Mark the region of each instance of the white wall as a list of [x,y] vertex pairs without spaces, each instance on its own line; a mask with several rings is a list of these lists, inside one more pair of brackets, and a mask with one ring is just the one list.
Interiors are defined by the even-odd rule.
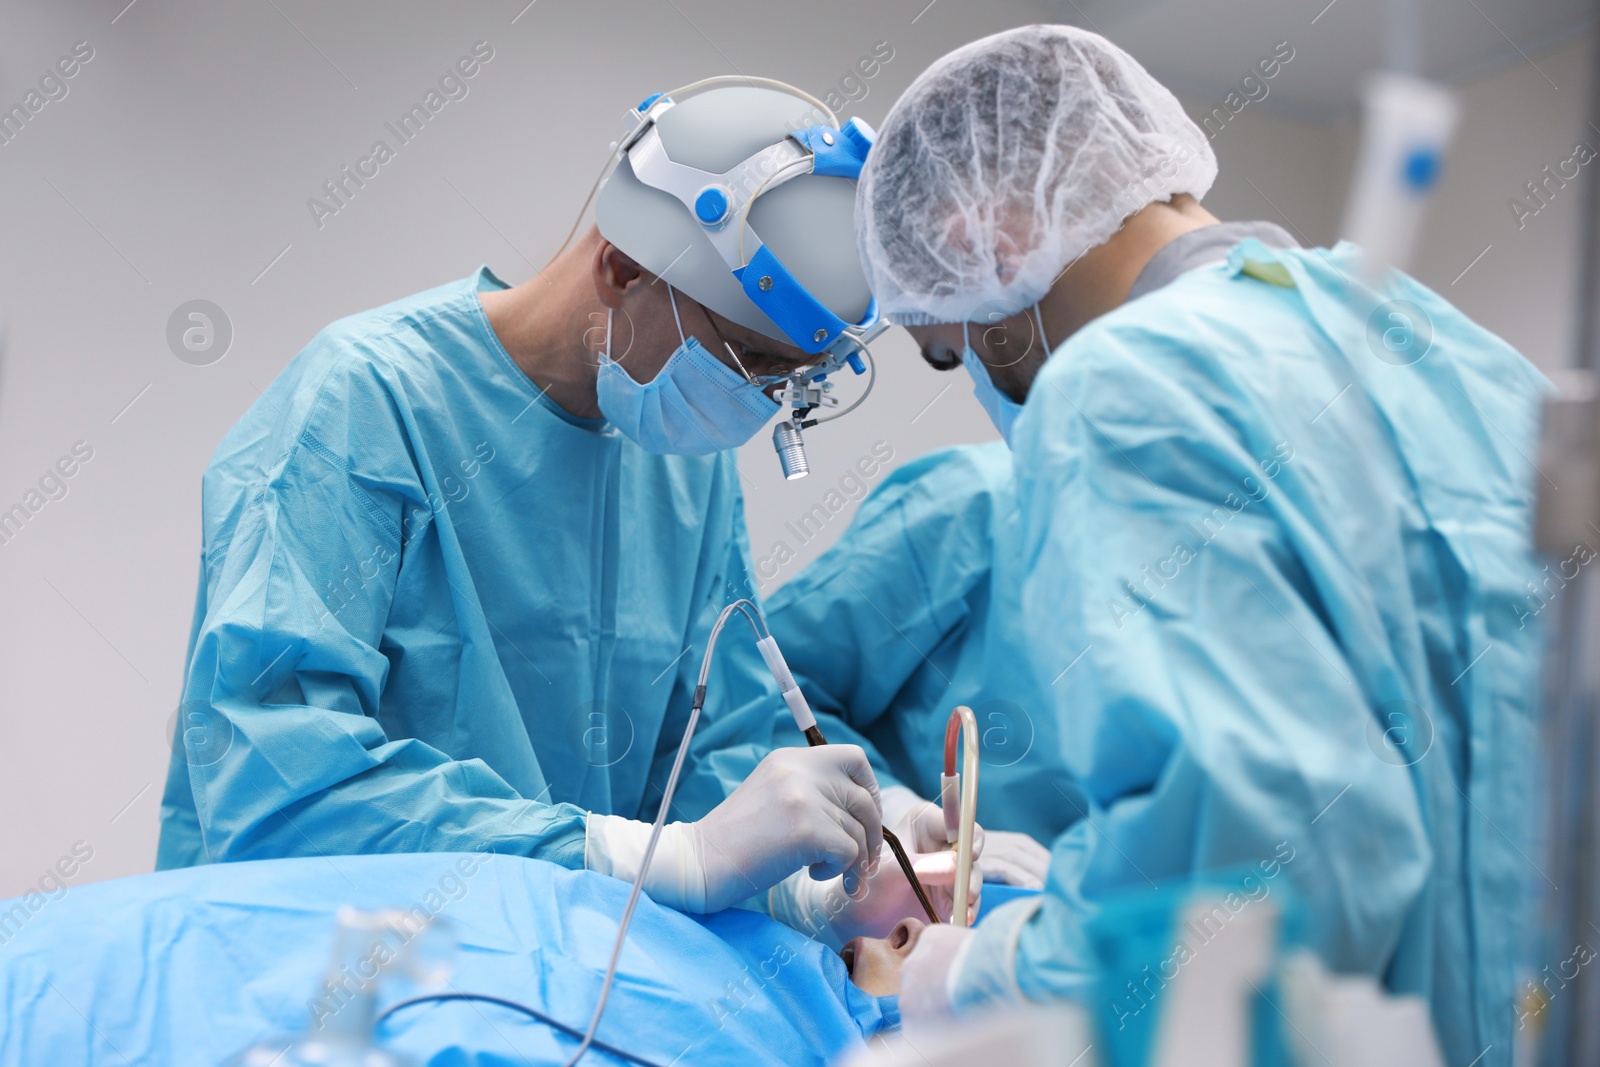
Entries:
[[[1222,220],[1262,219],[1282,226],[1304,244],[1326,245],[1337,239],[1339,215],[1348,168],[1338,129],[1252,112],[1248,107],[1214,134],[1210,143],[1219,160],[1219,176],[1203,205]],[[1184,97],[1185,108],[1193,119],[1201,122],[1215,105]]]
[[[0,311],[9,316],[9,348],[0,359],[0,511],[18,501],[79,440],[95,455],[0,553],[0,896],[24,892],[79,839],[95,848],[80,880],[148,871],[197,572],[199,477],[216,442],[299,347],[330,319],[463,275],[485,261],[512,282],[528,277],[563,235],[629,105],[647,92],[727,69],[769,74],[824,94],[880,39],[896,53],[851,112],[876,122],[917,71],[959,42],[1040,16],[1027,2],[821,0],[804,5],[679,0],[673,5],[601,0],[580,4],[499,0],[452,4],[318,5],[306,0],[237,6],[166,0],[94,8],[29,0],[0,13],[0,106],[17,101],[56,58],[87,38],[96,55],[0,156]],[[1536,59],[1562,92],[1514,68],[1467,89],[1468,120],[1420,274],[1533,355],[1560,354],[1568,328],[1577,189],[1515,233],[1502,201],[1577,137],[1584,51],[1575,46]],[[796,559],[768,570],[772,589],[843,531],[852,501],[805,545],[788,528],[882,440],[900,463],[941,444],[993,438],[963,374],[937,375],[921,367],[905,334],[881,345],[879,390],[863,413],[811,433],[812,478],[785,484],[763,439],[742,455],[757,566],[783,541]],[[1209,204],[1225,217],[1282,219],[1316,243],[1333,237],[1349,159],[1350,134],[1245,112],[1215,140],[1224,171]],[[453,103],[339,214],[317,229],[304,202],[477,39],[496,49],[464,100]],[[180,363],[164,340],[168,315],[194,297],[218,302],[235,328],[231,351],[210,367]],[[1488,242],[1496,247],[1452,290],[1448,281]]]

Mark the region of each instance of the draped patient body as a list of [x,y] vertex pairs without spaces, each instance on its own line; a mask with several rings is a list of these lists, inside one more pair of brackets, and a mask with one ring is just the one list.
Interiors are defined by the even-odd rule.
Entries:
[[[28,899],[0,903],[0,915],[26,915],[0,930],[0,966],[10,991],[0,1024],[0,1067],[38,1064],[223,1063],[243,1048],[282,1033],[326,1033],[348,1019],[354,991],[373,990],[378,1011],[420,993],[469,993],[515,1002],[581,1032],[590,1021],[629,887],[623,880],[503,854],[433,854],[323,857],[211,865],[80,886],[30,912]],[[652,1063],[688,1062],[751,1065],[833,1062],[898,1020],[899,963],[914,945],[921,925],[909,919],[886,940],[857,938],[840,954],[761,914],[738,910],[691,917],[645,898],[634,915],[598,1040]],[[493,1004],[446,1001],[401,1008],[376,1027],[375,1041],[422,1064],[564,1062],[577,1042],[548,1024]],[[399,908],[455,945],[447,985],[420,986],[393,968],[379,976],[329,972],[341,906],[374,913]]]

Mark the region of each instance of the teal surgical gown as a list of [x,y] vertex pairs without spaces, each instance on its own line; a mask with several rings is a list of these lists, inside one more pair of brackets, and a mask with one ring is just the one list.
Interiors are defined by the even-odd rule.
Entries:
[[1285,873],[1306,910],[1309,941],[1334,971],[1375,975],[1392,991],[1428,998],[1448,1063],[1510,1063],[1516,974],[1537,873],[1529,826],[1539,784],[1534,773],[1537,629],[1530,533],[1541,375],[1514,351],[1418,283],[1398,275],[1366,291],[1356,249],[1270,251],[1252,239],[1235,248],[1226,263],[1194,270],[1092,322],[1059,347],[1034,382],[1014,437],[1022,515],[1023,621],[1033,671],[1058,714],[1065,756],[1090,798],[1090,813],[1058,839],[1042,904],[1010,903],[979,930],[955,985],[958,1006],[1006,995],[1081,995],[1094,969],[1083,926],[1108,897],[1164,880],[1245,868]]
[[[163,804],[158,867],[299,855],[491,850],[583,867],[586,811],[650,818],[684,726],[707,632],[718,611],[749,584],[747,539],[734,456],[682,457],[647,454],[603,421],[571,417],[540,393],[499,344],[482,310],[477,291],[505,286],[484,269],[473,277],[334,323],[298,355],[220,444],[203,479],[203,561],[178,724]],[[770,683],[747,639],[721,641],[705,714]]]
[[[980,741],[978,820],[985,828],[1028,833],[1047,845],[1086,808],[1060,748],[1054,709],[1035,684],[1024,657],[1020,609],[1020,536],[1011,453],[1002,442],[942,450],[904,464],[866,499],[838,543],[768,598],[767,621],[829,741],[861,744],[873,761],[881,785],[904,784],[926,798],[938,797],[946,719],[955,705],[970,705],[978,718]],[[805,744],[781,700],[758,694],[707,734],[705,768],[718,772],[706,795],[715,797],[727,781],[738,781],[772,746]]]

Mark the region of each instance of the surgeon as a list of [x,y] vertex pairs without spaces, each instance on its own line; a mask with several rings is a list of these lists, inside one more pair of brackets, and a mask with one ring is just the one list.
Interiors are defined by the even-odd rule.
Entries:
[[[947,717],[954,707],[965,704],[974,709],[980,735],[979,821],[984,828],[983,873],[988,880],[1039,889],[1050,864],[1047,846],[1088,807],[1061,751],[1054,711],[1026,665],[1020,603],[1021,541],[1011,452],[1002,441],[940,450],[901,465],[861,505],[847,530],[829,550],[777,590],[765,605],[767,620],[829,740],[858,743],[869,756],[880,784],[886,817],[939,797]],[[738,713],[723,718],[704,739],[712,779],[736,778],[775,746],[804,744],[781,701],[757,692]]]
[[[488,850],[634,879],[688,715],[711,625],[749,573],[747,538],[733,452],[779,410],[771,395],[876,321],[853,246],[853,182],[870,137],[795,89],[758,79],[715,79],[639,104],[627,146],[600,191],[594,225],[532,279],[512,288],[488,270],[329,325],[287,367],[221,443],[203,479],[203,560],[180,711],[162,812],[158,867],[286,856]],[[775,751],[744,781],[664,829],[645,887],[660,904],[710,913],[750,898],[771,909],[770,889],[795,871],[840,882],[842,904],[828,914],[834,939],[885,932],[919,907],[896,864],[877,864],[882,822],[877,782],[857,746]],[[737,625],[721,640],[705,718],[771,682]],[[945,847],[937,810],[904,812],[899,835],[913,851]]]
[[934,366],[962,365],[1015,456],[1021,517],[1021,626],[1031,667],[1056,716],[1064,756],[1090,800],[1090,811],[1056,840],[1045,894],[999,908],[977,931],[930,927],[907,962],[902,1005],[908,1025],[1006,1000],[1084,996],[1097,969],[1083,931],[1105,901],[1125,891],[1279,860],[1307,916],[1306,936],[1333,971],[1375,976],[1390,990],[1427,998],[1448,1063],[1509,1064],[1516,964],[1535,871],[1524,853],[1532,801],[1536,627],[1525,625],[1537,405],[1547,383],[1520,355],[1420,284],[1398,272],[1371,280],[1358,248],[1307,249],[1271,223],[1221,223],[1200,205],[1218,170],[1205,136],[1136,61],[1099,36],[1070,27],[1032,25],[973,42],[931,65],[892,108],[859,183],[858,222],[862,259],[883,312],[909,328]]

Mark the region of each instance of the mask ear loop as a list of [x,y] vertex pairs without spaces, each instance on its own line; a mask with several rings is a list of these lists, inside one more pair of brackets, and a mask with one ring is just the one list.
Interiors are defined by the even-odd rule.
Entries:
[[1046,337],[1040,306],[1037,302],[1032,309],[1037,323],[1039,339],[1044,348],[1047,358],[1052,350]]
[[970,323],[964,319],[962,323],[963,333],[963,349],[962,360],[965,361],[969,354],[980,363],[984,375],[992,384],[993,380],[992,370],[984,360],[982,354],[970,345],[969,329]]
[[607,363],[613,362],[611,354],[612,348],[612,337],[613,317],[614,309],[608,308],[607,315],[607,327],[603,357],[603,362]]

